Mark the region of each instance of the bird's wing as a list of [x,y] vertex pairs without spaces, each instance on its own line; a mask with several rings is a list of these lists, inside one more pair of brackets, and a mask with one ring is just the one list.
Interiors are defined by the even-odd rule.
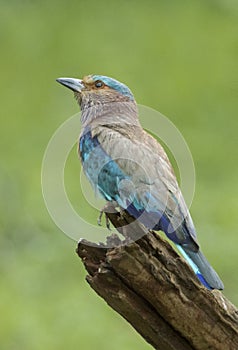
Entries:
[[[184,200],[178,185],[172,168],[168,158],[162,146],[151,136],[140,127],[131,125],[127,128],[118,126],[111,128],[108,126],[98,126],[91,131],[93,137],[97,137],[98,142],[104,151],[114,163],[118,165],[121,172],[125,175],[124,179],[119,176],[118,181],[119,196],[121,201],[121,205],[125,208],[129,205],[126,199],[130,198],[134,207],[138,210],[145,210],[149,213],[159,213],[167,218],[169,222],[176,231],[177,239],[177,243],[186,243],[191,236],[193,244],[198,247],[195,230]],[[104,192],[108,192],[108,189],[101,188]],[[105,185],[101,184],[102,188]]]

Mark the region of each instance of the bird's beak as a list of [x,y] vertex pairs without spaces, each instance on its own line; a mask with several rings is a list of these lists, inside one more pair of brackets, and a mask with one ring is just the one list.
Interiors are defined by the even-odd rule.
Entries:
[[72,90],[76,92],[81,92],[81,91],[84,87],[82,80],[73,78],[57,78],[56,81]]

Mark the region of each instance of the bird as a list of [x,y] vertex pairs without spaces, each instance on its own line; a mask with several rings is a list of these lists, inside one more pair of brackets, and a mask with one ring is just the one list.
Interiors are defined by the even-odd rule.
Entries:
[[220,290],[224,289],[223,283],[202,252],[198,241],[195,227],[178,184],[176,177],[166,152],[157,140],[143,129],[140,123],[137,103],[131,90],[123,83],[115,79],[102,75],[87,75],[81,79],[73,78],[57,78],[57,82],[72,90],[81,110],[81,123],[82,127],[79,139],[79,153],[84,171],[95,192],[100,194],[108,203],[115,202],[123,209],[145,226],[148,230],[163,231],[170,240],[174,242],[176,246],[185,259],[192,268],[200,282],[209,290],[216,289]]

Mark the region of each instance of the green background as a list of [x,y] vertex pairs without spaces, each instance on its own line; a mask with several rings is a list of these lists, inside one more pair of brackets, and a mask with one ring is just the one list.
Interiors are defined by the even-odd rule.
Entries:
[[[124,82],[130,87],[139,103],[152,107],[169,117],[182,133],[186,140],[192,153],[196,169],[196,191],[191,210],[203,250],[209,260],[219,273],[225,285],[224,293],[233,303],[238,304],[237,203],[238,188],[237,133],[238,126],[237,107],[238,82],[237,77],[238,45],[237,41],[238,23],[238,6],[236,0],[128,1],[4,1],[0,0],[1,16],[0,27],[1,49],[0,81],[1,91],[1,152],[0,179],[1,205],[0,230],[1,277],[0,300],[1,316],[0,339],[1,349],[92,349],[101,347],[105,349],[150,349],[149,345],[119,316],[115,313],[92,291],[84,280],[85,272],[75,253],[76,243],[63,234],[54,224],[45,207],[41,192],[40,176],[42,159],[47,143],[58,126],[72,115],[79,111],[71,93],[54,82],[58,76],[80,77],[92,73],[112,76]],[[81,209],[79,182],[80,167],[75,150],[71,152],[66,169],[66,186],[74,203],[92,222],[96,221],[97,213],[89,208]]]

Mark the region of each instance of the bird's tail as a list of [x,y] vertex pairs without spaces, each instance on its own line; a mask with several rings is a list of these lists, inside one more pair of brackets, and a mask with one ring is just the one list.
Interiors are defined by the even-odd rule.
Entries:
[[209,289],[214,289],[223,290],[224,286],[221,280],[216,272],[211,266],[201,251],[195,252],[178,245],[177,246],[177,247],[194,271],[198,278],[204,286],[208,288]]

